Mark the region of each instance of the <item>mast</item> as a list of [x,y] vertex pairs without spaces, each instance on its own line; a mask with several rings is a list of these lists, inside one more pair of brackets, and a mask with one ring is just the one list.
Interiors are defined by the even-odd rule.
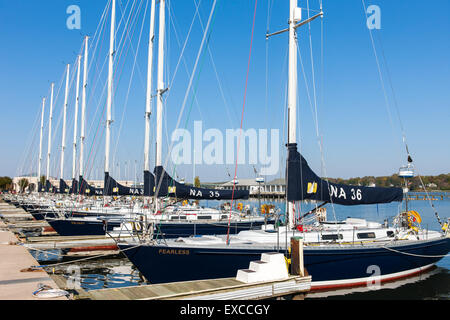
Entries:
[[67,65],[66,76],[65,97],[63,111],[63,122],[62,133],[61,154],[61,159],[60,164],[61,162],[60,173],[60,179],[63,179],[64,173],[64,156],[66,145],[65,146],[66,126],[66,121],[68,102],[69,81],[70,65],[70,64]]
[[152,110],[151,109],[151,99],[152,81],[153,59],[154,36],[155,34],[154,28],[155,22],[155,4],[156,0],[152,0],[151,5],[150,28],[149,40],[148,59],[147,82],[146,102],[145,119],[145,131],[144,154],[144,172],[149,172],[150,170],[149,156],[150,144],[150,118]]
[[[297,0],[290,0],[289,30],[289,56],[288,79],[288,144],[292,144],[297,143],[296,134],[296,130],[297,126],[296,122],[297,114],[297,47],[296,30],[295,25],[297,21],[301,20],[301,9],[297,7]],[[294,229],[295,209],[295,202],[288,202],[289,229]]]
[[84,173],[84,158],[85,136],[85,121],[86,99],[87,76],[88,60],[88,41],[89,37],[87,35],[85,38],[85,45],[83,73],[82,99],[81,112],[81,118],[80,141],[80,154],[79,165],[80,177],[83,177]]
[[[321,9],[319,13],[303,21],[302,20],[302,14],[301,9],[298,5],[298,0],[290,0],[290,11],[288,24],[289,24],[288,28],[272,33],[266,33],[266,39],[272,36],[278,35],[288,31],[289,35],[289,53],[288,80],[288,144],[297,144],[296,134],[297,122],[296,124],[297,114],[297,93],[298,89],[297,84],[297,45],[298,47],[296,29],[318,18],[323,16],[322,6],[319,8]],[[294,201],[287,201],[287,216],[289,228],[293,230],[295,219],[295,205]],[[290,176],[286,175],[286,183],[289,177]]]
[[158,83],[157,92],[157,122],[156,145],[156,166],[162,166],[162,124],[163,102],[163,98],[162,96],[165,89],[164,86],[164,48],[165,26],[165,0],[160,0],[159,35],[158,62],[157,85]]
[[48,140],[48,145],[47,162],[47,166],[46,171],[47,179],[49,182],[50,176],[50,167],[51,147],[51,141],[52,129],[53,109],[53,103],[54,87],[54,83],[51,83],[51,93],[50,102],[49,121]]
[[[165,0],[160,0],[159,25],[158,53],[157,89],[157,121],[156,144],[156,158],[155,167],[162,166],[162,124],[163,102],[163,94],[165,90],[164,85],[164,49],[165,27]],[[159,209],[159,204],[157,200],[157,194],[155,191],[155,211],[157,212]],[[160,185],[160,181],[157,181],[156,190],[158,190],[158,185]]]
[[[110,165],[110,138],[112,119],[111,111],[113,94],[113,73],[114,59],[115,27],[116,0],[112,0],[111,22],[110,37],[109,61],[108,78],[107,108],[106,130],[105,153],[105,177],[109,175]],[[103,187],[106,189],[106,185]]]
[[[39,155],[38,168],[38,186],[40,186],[41,169],[42,161],[42,147],[43,133],[44,121],[45,105],[46,99],[45,96],[42,100],[41,122],[40,133]],[[41,191],[39,187],[38,192],[40,192]]]
[[81,55],[79,55],[77,61],[77,74],[76,93],[74,121],[74,125],[73,144],[73,152],[72,173],[72,179],[75,180],[76,178],[76,158],[77,142],[78,124],[78,120],[79,98],[79,87],[80,77],[81,59]]

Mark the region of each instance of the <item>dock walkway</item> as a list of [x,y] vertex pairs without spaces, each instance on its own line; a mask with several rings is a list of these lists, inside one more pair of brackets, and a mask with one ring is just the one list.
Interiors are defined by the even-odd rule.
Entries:
[[[45,271],[41,270],[37,271],[32,271],[28,270],[31,266],[35,266],[39,264],[32,256],[27,249],[22,246],[14,244],[19,241],[12,232],[6,229],[6,225],[0,220],[0,300],[44,300],[33,296],[33,292],[37,290],[39,284],[47,285],[55,289],[59,289],[56,284]],[[67,300],[66,297],[51,298],[51,300]]]
[[298,295],[304,295],[310,290],[311,284],[311,277],[291,276],[285,280],[250,283],[246,283],[239,281],[234,278],[228,278],[158,284],[109,289],[102,289],[89,291],[85,296],[80,296],[79,299],[102,300],[253,300],[274,298],[291,294]]

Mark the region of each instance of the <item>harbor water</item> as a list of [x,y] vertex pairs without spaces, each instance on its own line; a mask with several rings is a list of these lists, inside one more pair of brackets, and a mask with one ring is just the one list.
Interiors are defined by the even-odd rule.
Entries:
[[[433,299],[446,300],[450,299],[450,256],[446,256],[437,263],[436,268],[417,276],[386,283],[374,288],[373,286],[308,294],[307,299],[311,299],[390,300],[416,299],[421,300]],[[105,288],[114,288],[149,284],[140,275],[138,270],[124,257],[117,255],[110,258],[104,258],[77,262],[61,265],[55,264],[54,266],[46,259],[55,253],[49,252],[44,258],[41,253],[32,253],[44,264],[49,264],[48,271],[64,276],[68,281],[75,281],[86,291]],[[327,212],[328,220],[340,220],[348,217],[361,218],[382,223],[387,219],[390,224],[400,209],[398,203],[379,205],[353,206],[327,205]],[[432,201],[433,209],[429,200],[413,200],[408,202],[409,210],[416,210],[422,216],[422,227],[434,230],[440,230],[435,211],[443,221],[450,217],[450,198],[444,198],[444,200]],[[285,201],[261,200],[261,204],[273,204],[283,212],[285,208]],[[250,200],[242,203],[256,208],[259,204],[259,200]],[[305,213],[315,206],[313,204],[304,204],[300,211]],[[205,202],[200,205],[215,206],[219,203]]]

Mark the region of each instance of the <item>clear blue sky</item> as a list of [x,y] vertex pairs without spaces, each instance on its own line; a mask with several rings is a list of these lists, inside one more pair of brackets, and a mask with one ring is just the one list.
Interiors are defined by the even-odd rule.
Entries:
[[[381,30],[373,30],[391,108],[392,126],[386,106],[361,0],[324,1],[324,27],[323,66],[321,62],[321,23],[318,19],[311,24],[318,105],[319,128],[323,143],[327,176],[345,178],[370,175],[390,175],[406,162],[406,158],[385,64],[386,60],[411,153],[421,174],[430,175],[450,172],[450,32],[450,1],[365,0],[367,5],[378,5],[381,9]],[[50,82],[54,81],[58,90],[67,62],[73,65],[85,34],[94,36],[107,0],[74,0],[12,1],[0,0],[0,36],[2,43],[0,54],[0,81],[1,139],[0,176],[37,171],[38,123],[42,96],[49,96]],[[181,126],[187,121],[187,129],[192,130],[194,119],[203,121],[204,130],[214,127],[224,132],[229,128],[239,128],[251,34],[254,0],[219,0],[209,45],[225,99],[224,103],[209,54],[203,54],[196,79],[197,103],[193,103],[190,94]],[[270,13],[269,30],[273,32],[286,27],[289,0],[259,0],[257,12],[244,122],[244,128],[259,128],[279,129],[283,139],[285,102],[287,35],[279,35],[266,42],[268,2],[275,2]],[[146,1],[136,0],[136,23],[129,36],[134,49],[129,51],[128,42],[116,66],[116,93],[113,130],[113,176],[133,178],[136,160],[139,179],[142,166],[145,98],[146,59],[149,11],[147,11],[139,51],[137,47]],[[96,109],[104,106],[106,98],[100,94],[106,81],[106,69],[101,69],[107,53],[109,34],[109,14],[105,28],[99,39],[96,55],[91,57],[90,81],[98,83],[96,89],[89,92],[87,149],[95,154],[90,171],[90,178],[102,176],[104,141],[102,136],[93,139],[101,118]],[[172,77],[195,10],[194,1],[169,0],[171,17],[167,17],[167,44],[169,55],[166,66],[166,76]],[[299,75],[299,130],[302,152],[317,173],[321,174],[320,155],[311,111],[301,69]],[[168,96],[165,116],[164,143],[167,151],[166,131],[169,135],[175,127],[189,78],[182,60]],[[57,175],[61,126],[57,127],[63,102],[63,86],[55,104],[52,173]],[[192,70],[203,33],[197,18],[184,55],[187,70]],[[227,180],[227,170],[234,175],[234,166],[203,166],[196,167],[196,174],[204,181]],[[73,85],[69,102],[65,178],[70,178],[71,167],[74,96]],[[312,85],[308,28],[299,31],[299,42],[310,90]],[[77,4],[81,10],[81,30],[68,30],[66,8]],[[200,10],[202,22],[206,25],[212,0],[201,0]],[[118,22],[123,12],[128,13],[133,1],[118,0]],[[178,166],[177,174],[192,181],[192,166]],[[238,177],[245,178],[254,177],[253,168],[243,165],[238,171]],[[268,91],[266,99],[266,48],[268,48]],[[130,82],[134,58],[133,50],[138,51],[134,76]],[[310,0],[311,8],[318,10],[319,0]],[[46,124],[43,154],[47,152],[47,128]],[[306,1],[300,0],[299,5],[306,8]],[[280,141],[280,151],[284,154],[283,141]],[[187,111],[192,106],[192,110],[187,120]],[[152,143],[152,163],[155,154]],[[122,116],[126,105],[126,117]],[[123,30],[119,28],[118,38]]]

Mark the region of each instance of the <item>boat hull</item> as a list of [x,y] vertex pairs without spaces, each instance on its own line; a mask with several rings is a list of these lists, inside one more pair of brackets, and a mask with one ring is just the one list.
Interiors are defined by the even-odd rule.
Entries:
[[[417,243],[383,246],[355,246],[346,248],[335,246],[329,249],[318,247],[304,247],[304,262],[306,270],[312,277],[312,290],[328,289],[336,287],[347,287],[368,284],[376,280],[381,282],[409,276],[425,270],[433,265],[450,251],[450,238],[440,238],[436,240],[417,241]],[[218,278],[235,277],[238,269],[247,269],[251,261],[260,260],[261,254],[265,252],[286,252],[272,248],[206,248],[187,246],[144,245],[137,248],[130,244],[119,244],[120,248],[129,259],[151,283],[160,283]]]
[[53,229],[61,236],[72,236],[95,235],[105,235],[107,231],[112,231],[114,227],[119,227],[122,223],[119,221],[110,221],[106,224],[101,221],[89,221],[67,219],[47,219],[46,221],[50,224]]

